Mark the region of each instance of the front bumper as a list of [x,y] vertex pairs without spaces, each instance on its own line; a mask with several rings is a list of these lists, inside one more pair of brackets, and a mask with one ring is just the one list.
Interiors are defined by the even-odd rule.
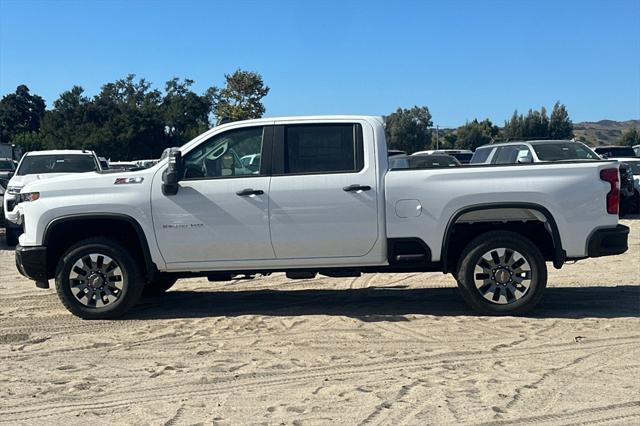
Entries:
[[589,257],[597,257],[615,255],[621,254],[627,251],[628,247],[627,239],[628,241],[629,227],[622,225],[618,225],[614,228],[599,229],[594,232],[589,239],[587,249],[587,253]]
[[19,245],[15,247],[15,260],[18,271],[24,276],[37,282],[44,282],[48,280],[47,273],[47,251],[46,247],[42,246],[23,247]]

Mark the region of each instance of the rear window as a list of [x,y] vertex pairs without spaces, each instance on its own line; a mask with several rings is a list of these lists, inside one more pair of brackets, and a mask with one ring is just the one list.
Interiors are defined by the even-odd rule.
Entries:
[[635,157],[635,150],[631,147],[626,147],[620,146],[622,147],[616,147],[596,148],[595,150],[598,154],[605,155],[609,157]]
[[80,173],[85,172],[98,171],[98,166],[92,155],[78,155],[70,154],[68,155],[38,155],[26,156],[22,162],[17,173],[19,175],[59,173]]
[[480,148],[475,151],[470,161],[470,163],[485,163],[487,160],[493,148],[489,147],[487,148]]
[[533,147],[538,157],[542,161],[582,160],[596,160],[600,159],[597,154],[596,154],[584,145],[579,143],[566,142],[568,143],[550,143],[532,144]]
[[321,124],[319,125],[294,125],[286,126],[285,138],[284,173],[289,174],[324,173],[355,172],[362,169],[364,165],[363,158],[363,148],[361,134],[361,126],[357,124]]

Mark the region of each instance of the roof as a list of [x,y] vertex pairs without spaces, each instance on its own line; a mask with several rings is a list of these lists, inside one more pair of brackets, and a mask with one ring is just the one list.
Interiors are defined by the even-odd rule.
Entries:
[[582,144],[582,142],[571,140],[523,140],[521,141],[514,141],[495,143],[484,145],[478,148],[492,147],[501,146],[519,145],[526,144],[537,144],[568,143],[578,143]]
[[85,150],[44,150],[42,151],[31,151],[25,154],[29,156],[48,155],[67,155],[71,154],[82,155],[94,155],[93,151]]

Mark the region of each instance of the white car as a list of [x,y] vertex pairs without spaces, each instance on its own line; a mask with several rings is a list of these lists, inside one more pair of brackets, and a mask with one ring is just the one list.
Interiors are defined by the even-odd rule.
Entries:
[[476,149],[471,159],[470,164],[509,164],[538,163],[560,161],[598,160],[602,158],[583,143],[570,140],[534,140],[530,141],[517,141],[491,144],[482,146]]
[[[72,314],[89,319],[117,317],[133,307],[143,292],[163,293],[180,278],[202,276],[212,281],[229,281],[233,276],[285,272],[290,279],[308,279],[320,274],[331,277],[359,276],[364,273],[441,271],[454,274],[467,304],[484,315],[513,315],[530,311],[541,298],[547,282],[547,260],[559,269],[566,261],[625,253],[630,228],[618,224],[619,178],[618,162],[601,160],[534,164],[524,167],[510,165],[389,170],[384,124],[381,117],[355,116],[269,118],[234,122],[218,126],[171,152],[157,166],[137,171],[69,176],[29,183],[21,190],[26,229],[14,254],[19,271],[45,289],[54,277],[59,299]],[[242,165],[241,158],[261,152],[261,159],[256,171]]]
[[100,172],[101,168],[98,158],[93,151],[81,150],[49,150],[47,151],[36,151],[25,154],[18,165],[16,172],[9,181],[3,201],[5,225],[6,239],[8,245],[16,245],[18,237],[22,232],[23,219],[21,206],[20,191],[26,185],[32,182],[44,179],[48,179],[72,173],[95,172]]

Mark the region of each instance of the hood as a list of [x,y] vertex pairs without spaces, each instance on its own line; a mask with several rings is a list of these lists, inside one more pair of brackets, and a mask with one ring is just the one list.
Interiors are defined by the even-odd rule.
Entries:
[[50,179],[32,180],[21,192],[29,192],[62,191],[77,190],[83,192],[99,192],[100,188],[111,189],[115,186],[122,187],[128,187],[134,185],[115,185],[116,178],[142,177],[145,184],[151,181],[156,170],[154,169],[145,169],[138,171],[133,171],[111,172],[107,173],[97,172],[78,173],[59,175]]
[[8,185],[11,186],[23,187],[28,184],[37,181],[45,179],[50,179],[62,176],[69,175],[64,173],[50,173],[48,174],[44,174],[24,175],[18,176],[20,175],[14,175],[9,181]]

